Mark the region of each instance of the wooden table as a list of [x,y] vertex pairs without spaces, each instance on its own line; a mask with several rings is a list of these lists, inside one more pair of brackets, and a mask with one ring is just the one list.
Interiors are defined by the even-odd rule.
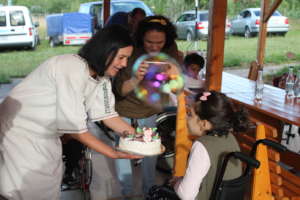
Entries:
[[[300,99],[291,98],[293,99],[286,98],[285,91],[282,89],[274,87],[270,85],[265,85],[263,97],[261,102],[257,102],[254,97],[255,81],[224,72],[223,71],[222,78],[222,87],[221,91],[231,98],[235,104],[241,105],[247,108],[249,112],[251,118],[255,120],[269,125],[277,130],[278,134],[277,138],[280,142],[283,122],[295,125],[300,127]],[[281,154],[281,161],[291,166],[300,171],[300,155],[290,152]]]

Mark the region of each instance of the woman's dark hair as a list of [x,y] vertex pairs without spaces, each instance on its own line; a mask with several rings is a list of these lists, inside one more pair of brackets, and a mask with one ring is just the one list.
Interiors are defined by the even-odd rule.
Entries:
[[214,91],[210,91],[210,95],[206,96],[207,100],[200,100],[200,97],[203,96],[204,92],[200,92],[196,97],[196,102],[200,102],[196,108],[195,112],[201,120],[205,120],[209,121],[212,125],[212,129],[207,132],[208,135],[220,135],[218,136],[227,135],[230,131],[238,132],[245,131],[249,128],[248,114],[243,109],[239,111],[235,111],[231,102],[225,94],[218,92]]
[[186,55],[183,62],[185,67],[186,67],[192,64],[196,64],[199,65],[200,69],[202,69],[204,67],[205,61],[203,57],[197,53],[193,53]]
[[79,50],[79,56],[85,59],[91,69],[95,71],[99,76],[103,76],[108,67],[112,62],[120,48],[131,46],[134,44],[129,33],[126,29],[119,25],[111,25],[100,30]]
[[163,48],[168,48],[174,44],[177,37],[176,30],[175,26],[165,17],[160,15],[155,15],[157,16],[149,16],[139,22],[137,29],[135,33],[136,46],[139,47],[143,47],[144,40],[143,42],[143,40],[146,32],[153,30],[155,30],[159,32],[164,32],[166,35],[166,42]]

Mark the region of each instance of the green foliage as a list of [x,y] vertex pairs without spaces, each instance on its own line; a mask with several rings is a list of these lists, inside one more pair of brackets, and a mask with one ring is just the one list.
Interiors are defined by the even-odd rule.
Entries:
[[[144,2],[152,8],[156,14],[161,14],[166,16],[170,19],[174,21],[179,17],[180,13],[187,10],[195,9],[195,0],[144,0]],[[199,0],[199,10],[208,9],[208,4],[209,0]]]
[[[95,0],[32,0],[12,0],[14,5],[23,5],[27,6],[36,14],[55,13],[66,12],[70,12],[77,11],[80,3],[92,1],[97,1]],[[156,14],[163,14],[171,19],[175,20],[182,11],[196,8],[195,7],[195,0],[144,0],[144,2],[152,8]],[[234,16],[238,14],[242,9],[250,7],[261,7],[261,0],[228,0],[228,16]],[[284,0],[281,4],[278,9],[285,15],[289,17],[300,17],[300,0]],[[199,0],[199,9],[209,9],[209,0]],[[6,5],[8,0],[0,0],[0,4]],[[273,1],[269,1],[272,3]]]

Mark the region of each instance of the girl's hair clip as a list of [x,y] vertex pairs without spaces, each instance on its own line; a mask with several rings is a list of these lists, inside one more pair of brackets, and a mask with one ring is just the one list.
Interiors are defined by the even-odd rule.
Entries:
[[211,95],[211,93],[209,92],[203,92],[202,96],[198,99],[202,101],[207,101],[207,97]]
[[167,23],[166,20],[162,19],[152,19],[147,22],[152,23],[159,23],[164,26],[168,24]]

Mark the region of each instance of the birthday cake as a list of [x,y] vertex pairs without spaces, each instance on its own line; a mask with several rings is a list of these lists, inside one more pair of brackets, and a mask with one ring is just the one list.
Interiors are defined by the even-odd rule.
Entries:
[[119,143],[119,149],[126,152],[135,153],[143,155],[156,155],[162,153],[162,148],[161,141],[160,137],[158,133],[156,133],[157,128],[149,128],[146,127],[142,128],[137,128],[136,132],[138,133],[134,134],[130,134],[124,137],[121,137]]

